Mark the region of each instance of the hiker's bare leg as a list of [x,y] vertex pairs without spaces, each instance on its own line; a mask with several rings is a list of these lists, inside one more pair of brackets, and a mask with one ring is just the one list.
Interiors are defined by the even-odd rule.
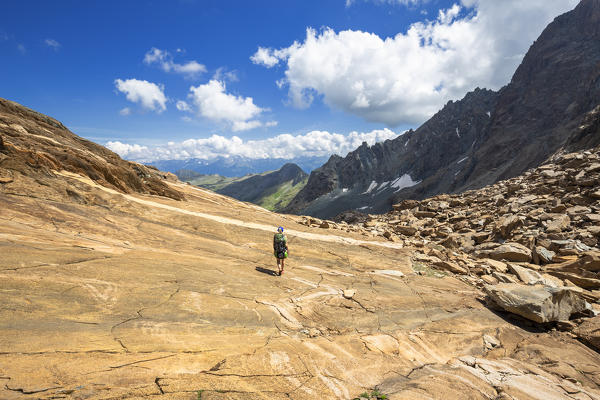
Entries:
[[285,259],[281,259],[281,268],[282,272],[284,268],[284,263]]

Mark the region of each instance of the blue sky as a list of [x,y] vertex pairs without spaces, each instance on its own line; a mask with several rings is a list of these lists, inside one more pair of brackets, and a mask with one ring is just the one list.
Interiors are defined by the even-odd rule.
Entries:
[[477,86],[497,89],[507,83],[527,48],[552,18],[574,7],[576,0],[503,0],[431,0],[211,1],[189,0],[159,1],[4,1],[0,18],[0,95],[59,119],[79,135],[108,146],[129,159],[204,157],[230,153],[257,157],[294,156],[345,153],[364,140],[371,142],[392,137],[408,128],[418,126],[450,99],[458,99]]

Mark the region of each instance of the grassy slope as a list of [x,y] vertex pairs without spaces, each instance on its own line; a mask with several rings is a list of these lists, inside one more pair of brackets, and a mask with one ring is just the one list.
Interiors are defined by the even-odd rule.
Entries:
[[[260,198],[253,202],[268,210],[277,212],[284,208],[307,183],[308,178],[293,186],[291,180],[273,188],[267,192]],[[248,175],[241,177],[235,177],[231,178],[218,175],[205,175],[186,181],[193,185],[202,187],[213,191],[217,191],[233,183],[240,182],[253,176],[260,175],[265,175],[273,171],[268,171],[261,174]]]
[[267,193],[255,202],[257,204],[268,210],[277,212],[284,208],[306,184],[308,180],[308,177],[303,180],[294,186],[292,185],[292,181],[288,181],[274,188],[273,193]]
[[225,177],[220,175],[214,174],[216,175],[204,175],[186,181],[193,185],[198,186],[214,191],[220,190],[226,186],[233,183],[242,181],[250,177],[255,176],[251,174],[241,177]]

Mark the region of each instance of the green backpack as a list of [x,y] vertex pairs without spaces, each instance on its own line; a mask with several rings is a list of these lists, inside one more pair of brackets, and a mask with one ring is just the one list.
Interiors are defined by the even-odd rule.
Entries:
[[281,233],[277,233],[274,237],[274,252],[276,257],[279,258],[286,258],[287,256],[287,241],[285,236]]

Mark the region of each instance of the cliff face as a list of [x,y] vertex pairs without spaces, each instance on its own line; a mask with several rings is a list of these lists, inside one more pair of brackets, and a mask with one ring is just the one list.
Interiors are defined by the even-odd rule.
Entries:
[[[498,92],[476,89],[459,102],[450,102],[439,112],[415,131],[410,131],[396,139],[370,147],[364,145],[344,158],[332,157],[324,166],[313,172],[307,185],[289,205],[287,212],[306,213],[321,217],[331,217],[347,209],[361,208],[369,212],[383,212],[389,210],[392,203],[407,198],[422,198],[439,193],[452,193],[479,187],[517,175],[527,169],[538,165],[563,146],[575,150],[600,144],[600,137],[590,132],[584,135],[577,129],[600,102],[600,0],[583,0],[574,10],[556,18],[531,47],[509,84]],[[390,186],[393,181],[404,178],[405,185]]]
[[[588,112],[600,104],[600,0],[584,0],[572,11],[556,18],[543,32],[530,49],[508,85],[501,92],[490,129],[485,134],[483,143],[466,166],[473,171],[465,174],[459,190],[483,186],[499,179],[509,178],[541,163],[557,150],[567,143]],[[592,146],[600,142],[600,136],[588,142],[570,141],[569,147],[573,150],[586,146]]]

